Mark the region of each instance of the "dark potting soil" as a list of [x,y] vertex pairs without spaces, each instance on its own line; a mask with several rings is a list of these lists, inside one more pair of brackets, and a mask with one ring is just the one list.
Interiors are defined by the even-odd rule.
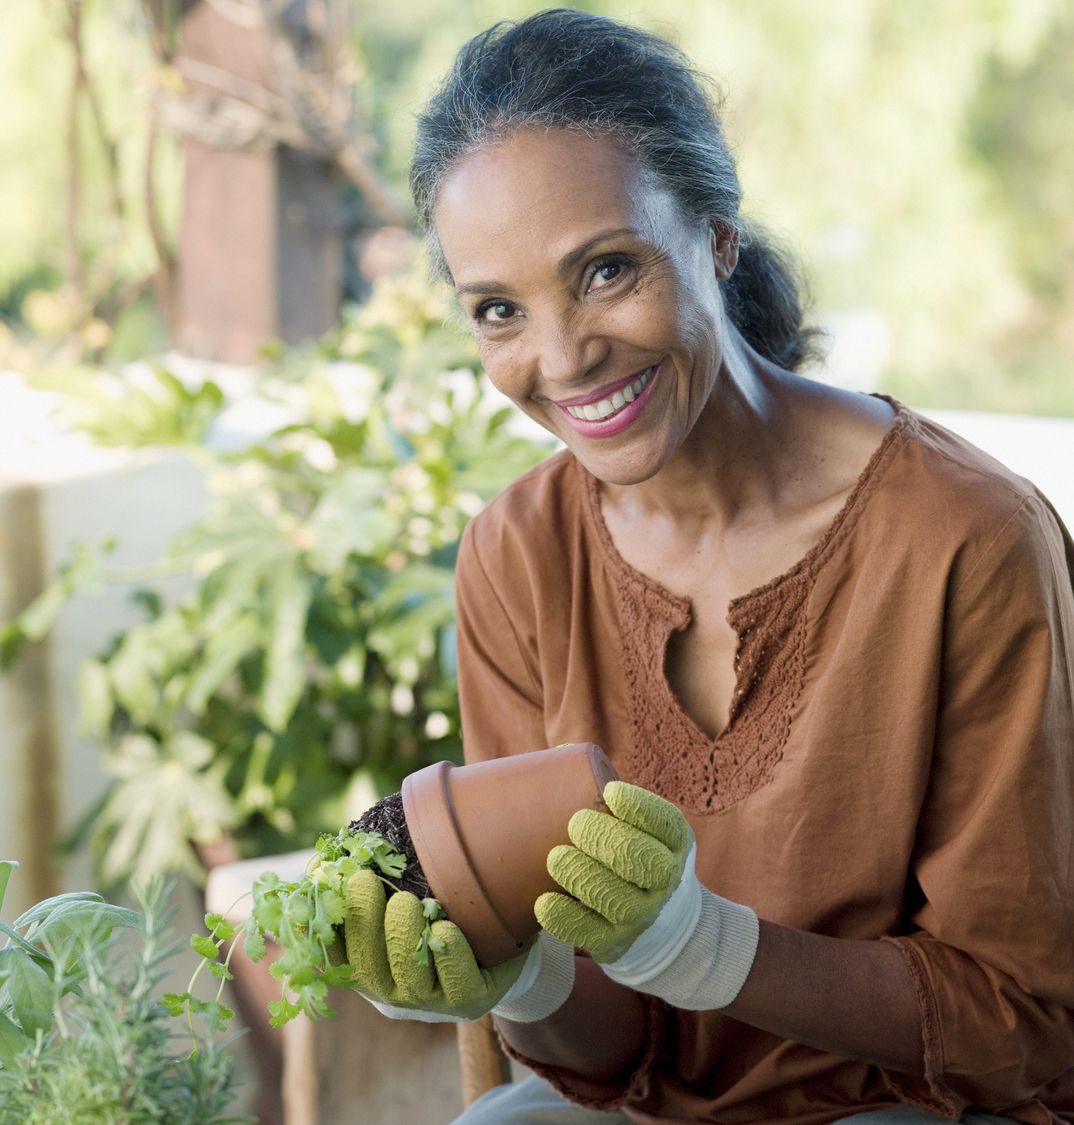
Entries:
[[406,823],[401,793],[395,793],[379,801],[368,809],[356,820],[350,823],[349,830],[359,830],[378,833],[407,858],[407,865],[401,878],[397,881],[398,889],[411,892],[420,899],[431,896],[431,891],[423,871],[414,853],[412,839]]

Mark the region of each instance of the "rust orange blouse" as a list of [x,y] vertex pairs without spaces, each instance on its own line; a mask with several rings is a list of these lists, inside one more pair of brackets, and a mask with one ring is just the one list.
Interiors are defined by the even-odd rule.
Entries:
[[627,565],[614,547],[601,516],[597,483],[568,452],[559,453],[511,485],[467,529],[457,566],[458,660],[465,746],[471,761],[585,739],[603,745],[622,777],[662,794],[684,809],[698,837],[698,875],[706,886],[777,923],[834,936],[891,940],[902,950],[916,985],[925,1044],[924,1079],[785,1041],[719,1014],[675,1011],[653,1001],[649,1057],[623,1087],[596,1088],[568,1070],[539,1069],[573,1099],[649,1121],[817,1123],[905,1101],[952,1118],[971,1105],[1030,1123],[1074,1120],[1074,545],[1049,504],[1029,483],[944,429],[899,406],[897,418],[825,536],[791,570],[731,604],[728,619],[740,637],[730,725],[713,741],[682,710],[663,673],[667,637],[690,621],[691,606]]

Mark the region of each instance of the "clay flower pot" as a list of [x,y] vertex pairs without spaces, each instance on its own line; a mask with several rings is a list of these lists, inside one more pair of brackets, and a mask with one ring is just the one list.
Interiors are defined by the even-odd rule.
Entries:
[[539,894],[558,888],[546,869],[546,854],[557,844],[570,843],[566,827],[573,812],[586,807],[607,811],[601,795],[606,783],[618,777],[600,748],[591,743],[579,743],[461,766],[442,761],[408,776],[402,786],[402,802],[415,853],[435,898],[468,938],[479,962],[489,968],[517,955],[540,928],[532,910]]

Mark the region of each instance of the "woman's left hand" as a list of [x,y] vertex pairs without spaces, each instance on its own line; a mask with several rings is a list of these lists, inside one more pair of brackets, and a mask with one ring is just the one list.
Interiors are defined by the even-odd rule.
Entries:
[[534,910],[543,928],[565,942],[587,950],[613,980],[682,1008],[717,1009],[734,1001],[751,968],[757,947],[759,928],[756,916],[750,908],[717,896],[699,883],[694,868],[694,835],[682,813],[668,801],[644,789],[616,780],[605,787],[603,797],[612,815],[582,809],[570,819],[568,833],[573,845],[553,848],[548,857],[548,870],[567,893],[547,892],[538,898]]
[[693,833],[679,809],[666,800],[642,788],[619,781],[608,782],[602,795],[612,815],[585,808],[572,816],[567,831],[574,846],[558,845],[548,854],[548,871],[568,894],[550,892],[540,895],[534,909],[542,926],[562,940],[588,951],[597,962],[608,963],[619,959],[657,919],[670,896],[682,880],[693,843]]

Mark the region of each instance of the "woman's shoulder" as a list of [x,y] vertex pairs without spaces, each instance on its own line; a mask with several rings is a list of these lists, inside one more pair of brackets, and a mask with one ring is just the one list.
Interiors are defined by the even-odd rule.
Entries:
[[476,552],[487,565],[518,565],[524,557],[528,568],[535,559],[562,557],[563,551],[569,548],[583,519],[585,477],[573,454],[561,449],[515,480],[490,501],[468,524],[464,536],[464,552]]
[[886,457],[866,486],[867,502],[861,505],[862,529],[869,528],[876,539],[877,550],[911,573],[932,567],[949,571],[955,580],[989,559],[1009,565],[1016,559],[1049,558],[1062,569],[1074,566],[1074,546],[1056,510],[1034,484],[962,436],[938,422],[897,403],[898,417]]
[[1020,511],[1035,513],[1048,508],[1047,502],[1034,484],[953,430],[922,414],[897,404],[900,418],[904,419],[901,454],[897,464],[896,481],[904,491],[901,502],[904,506],[917,505],[920,519],[933,521],[942,511],[945,520],[971,528],[986,527],[1005,522]]

